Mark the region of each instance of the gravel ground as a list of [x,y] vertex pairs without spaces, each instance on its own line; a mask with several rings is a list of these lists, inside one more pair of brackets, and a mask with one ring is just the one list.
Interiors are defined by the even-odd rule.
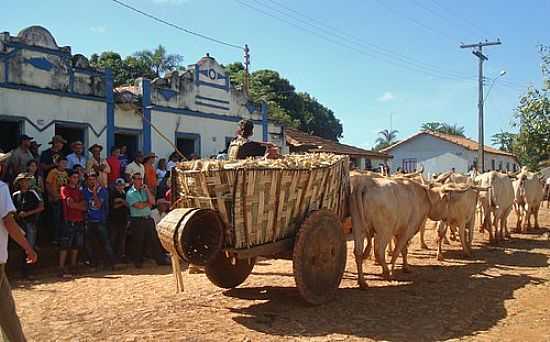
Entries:
[[427,240],[432,250],[417,250],[417,240],[412,241],[410,262],[412,273],[407,274],[397,271],[395,281],[389,282],[380,278],[381,268],[366,260],[368,290],[359,290],[356,285],[356,269],[352,253],[353,243],[348,242],[348,263],[337,299],[326,305],[314,307],[306,305],[301,299],[294,285],[291,262],[283,260],[264,260],[257,263],[252,274],[242,286],[232,290],[217,289],[201,274],[184,275],[185,293],[175,294],[174,278],[169,267],[148,266],[139,270],[130,267],[114,273],[93,273],[74,279],[61,281],[47,276],[31,282],[15,282],[13,291],[24,330],[29,340],[44,341],[180,341],[231,341],[310,340],[315,341],[368,340],[415,341],[454,339],[492,341],[550,341],[550,269],[547,264],[550,253],[550,209],[541,211],[541,229],[527,234],[514,234],[512,239],[497,246],[487,245],[481,234],[476,232],[473,258],[465,259],[460,252],[459,242],[445,247],[445,261],[439,263],[435,257],[434,230],[428,229]]

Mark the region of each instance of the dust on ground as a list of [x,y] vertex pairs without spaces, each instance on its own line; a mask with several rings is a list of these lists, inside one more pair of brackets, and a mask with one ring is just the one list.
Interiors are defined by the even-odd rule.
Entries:
[[446,261],[438,262],[435,257],[434,230],[428,230],[427,239],[431,251],[419,250],[416,237],[410,248],[411,274],[396,271],[396,281],[389,282],[380,278],[381,268],[366,260],[368,290],[359,290],[356,284],[356,269],[352,251],[353,243],[349,241],[347,268],[335,301],[321,306],[310,306],[304,303],[294,285],[291,262],[283,260],[260,260],[245,283],[233,290],[218,289],[202,274],[185,275],[185,293],[175,294],[174,278],[169,267],[151,266],[138,270],[131,267],[115,273],[96,273],[65,281],[47,277],[31,282],[15,282],[13,291],[24,330],[29,340],[44,341],[62,340],[112,341],[168,341],[191,340],[195,341],[344,340],[382,340],[401,341],[457,339],[491,341],[550,341],[550,269],[548,265],[550,254],[550,210],[540,210],[541,229],[527,234],[514,234],[512,239],[496,246],[488,245],[481,234],[476,232],[473,258],[467,259],[462,256],[458,241],[444,247]]

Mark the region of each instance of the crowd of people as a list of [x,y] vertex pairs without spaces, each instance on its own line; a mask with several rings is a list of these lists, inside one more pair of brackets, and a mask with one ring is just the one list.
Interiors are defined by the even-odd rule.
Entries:
[[[81,141],[70,142],[70,153],[65,155],[63,151],[68,142],[61,136],[55,135],[49,143],[50,147],[40,152],[40,147],[31,136],[22,135],[18,146],[5,156],[0,177],[9,187],[15,210],[15,220],[23,230],[29,244],[33,249],[38,241],[43,245],[53,244],[59,248],[58,276],[65,278],[79,274],[83,262],[93,269],[99,267],[116,269],[118,264],[131,262],[138,268],[142,267],[146,257],[152,258],[160,265],[168,264],[169,260],[161,246],[154,226],[170,209],[170,170],[181,158],[174,152],[167,160],[150,153],[145,155],[138,150],[130,161],[125,146],[112,147],[107,158],[102,157],[103,146],[94,143],[88,150],[88,156]],[[32,268],[22,259],[20,271],[23,277],[32,278]]]

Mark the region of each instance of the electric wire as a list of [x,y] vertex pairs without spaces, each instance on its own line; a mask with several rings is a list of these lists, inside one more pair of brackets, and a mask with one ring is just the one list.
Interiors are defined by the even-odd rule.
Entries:
[[[366,49],[372,49],[376,53],[395,60],[398,60],[403,63],[419,67],[428,69],[434,72],[458,77],[468,79],[473,77],[467,77],[460,73],[452,71],[444,70],[434,65],[419,61],[395,51],[390,50],[373,43],[365,41],[355,36],[349,34],[332,26],[326,22],[321,21],[291,8],[278,1],[272,0],[265,0],[283,9],[288,13],[281,12],[281,11],[272,7],[271,8],[284,15],[288,15],[296,20],[322,31],[329,35],[337,36],[341,40],[345,40],[353,44],[359,45]],[[258,3],[260,1],[253,0]],[[306,22],[303,18],[307,19]]]
[[169,26],[176,29],[191,35],[211,41],[219,44],[238,49],[242,50],[244,47],[234,44],[228,43],[201,33],[195,32],[180,26],[167,21],[167,20],[160,18],[154,15],[148,13],[119,0],[111,0],[119,5],[149,18],[153,20]]
[[[353,50],[359,53],[375,59],[379,56],[369,51],[365,51],[365,49],[359,48],[355,44],[351,45],[343,42],[339,39],[333,39],[335,36],[327,36],[327,35],[314,30],[312,30],[285,18],[283,18],[263,9],[241,0],[233,0],[241,5],[292,26],[302,31],[309,33],[333,44]],[[473,77],[462,77],[454,75],[444,75],[424,67],[416,66],[412,67],[411,65],[403,67],[404,62],[398,63],[388,60],[383,60],[383,62],[402,68],[419,72],[438,78],[457,80],[466,80],[473,79]]]

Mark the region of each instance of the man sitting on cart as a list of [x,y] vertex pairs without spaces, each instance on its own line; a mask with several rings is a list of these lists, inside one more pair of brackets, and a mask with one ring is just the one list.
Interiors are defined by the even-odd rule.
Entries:
[[249,138],[253,135],[254,124],[252,120],[241,120],[239,123],[239,128],[237,132],[237,137],[234,138],[230,144],[228,150],[228,159],[231,160],[245,159],[251,157],[265,157],[269,159],[275,159],[279,157],[279,152],[277,146],[272,143],[251,141]]

